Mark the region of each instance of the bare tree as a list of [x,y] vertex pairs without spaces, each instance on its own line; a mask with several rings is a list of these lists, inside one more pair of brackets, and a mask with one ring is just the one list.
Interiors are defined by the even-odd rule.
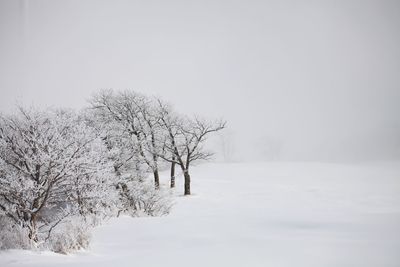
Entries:
[[192,120],[186,117],[182,117],[176,114],[172,111],[171,107],[159,100],[158,101],[158,106],[159,122],[166,133],[165,137],[163,153],[159,155],[165,160],[173,164],[179,165],[184,175],[184,195],[190,195],[191,191],[190,187],[191,179],[189,171],[191,164],[196,161],[209,159],[214,153],[205,150],[203,145],[211,133],[219,131],[225,128],[227,122],[223,121],[212,122],[200,119],[196,117]]

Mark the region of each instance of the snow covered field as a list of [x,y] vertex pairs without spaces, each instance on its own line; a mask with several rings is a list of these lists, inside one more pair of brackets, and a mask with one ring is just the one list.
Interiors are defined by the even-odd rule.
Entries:
[[[169,216],[158,218],[133,218],[125,217],[112,220],[95,230],[90,250],[66,256],[48,252],[8,251],[0,252],[0,266],[86,266],[142,266],[146,267],[159,266],[279,266],[362,267],[400,267],[400,166],[399,162],[350,164],[292,163],[218,163],[201,165],[192,169],[192,183],[193,196],[181,197],[181,176],[178,182],[176,193],[176,203]],[[165,172],[162,177],[168,178]]]

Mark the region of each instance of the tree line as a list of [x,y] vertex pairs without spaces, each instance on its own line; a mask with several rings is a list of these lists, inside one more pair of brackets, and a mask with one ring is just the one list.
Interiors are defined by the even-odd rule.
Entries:
[[[191,182],[190,168],[194,162],[208,159],[213,155],[203,147],[209,135],[225,128],[226,123],[222,120],[214,121],[183,115],[175,111],[172,106],[159,98],[151,97],[132,91],[117,92],[110,90],[102,90],[91,97],[86,108],[78,112],[70,109],[52,108],[41,110],[19,106],[16,114],[0,115],[0,225],[2,229],[0,236],[0,248],[43,248],[64,253],[87,246],[89,241],[88,229],[99,223],[105,218],[127,214],[135,216],[145,215],[156,216],[168,213],[171,205],[170,191],[165,188],[161,188],[159,171],[170,169],[170,188],[175,187],[175,168],[179,166],[184,178],[183,195],[191,195],[190,181]],[[153,178],[151,184],[147,178],[150,173]]]

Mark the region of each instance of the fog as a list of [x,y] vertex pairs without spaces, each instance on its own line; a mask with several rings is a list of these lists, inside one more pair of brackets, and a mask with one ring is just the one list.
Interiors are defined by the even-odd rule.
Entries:
[[214,142],[226,160],[304,160],[337,161],[383,160],[400,158],[400,1],[143,1],[82,1],[0,0],[0,111],[11,112],[16,103],[40,106],[60,106],[83,108],[92,93],[101,88],[130,89],[151,95],[157,95],[174,104],[179,111],[189,114],[197,113],[209,117],[222,117],[228,121],[228,130]]

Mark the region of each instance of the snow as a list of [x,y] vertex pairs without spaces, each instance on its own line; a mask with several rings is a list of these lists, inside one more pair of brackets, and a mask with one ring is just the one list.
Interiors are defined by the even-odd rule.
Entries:
[[[152,217],[133,218],[127,217],[116,218],[95,229],[90,250],[62,256],[54,253],[13,250],[0,253],[0,266],[79,266],[92,267],[113,266],[232,266],[278,266],[369,267],[400,267],[400,162],[386,162],[347,164],[304,162],[261,163],[209,163],[191,169],[193,196],[182,197],[182,177],[178,177],[175,204],[170,215],[156,218]],[[167,186],[168,173],[162,173],[164,186]]]

